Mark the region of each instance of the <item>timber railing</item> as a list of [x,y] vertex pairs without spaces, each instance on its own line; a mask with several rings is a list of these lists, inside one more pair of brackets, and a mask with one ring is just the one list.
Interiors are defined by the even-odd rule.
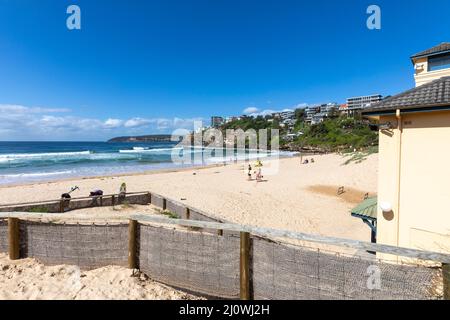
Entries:
[[[156,281],[203,295],[219,298],[242,299],[432,299],[439,298],[450,299],[450,255],[433,252],[375,244],[354,240],[334,238],[289,231],[227,223],[191,220],[191,209],[177,202],[159,196],[158,200],[152,195],[151,202],[166,210],[170,206],[174,212],[184,215],[184,219],[173,219],[145,214],[120,215],[121,222],[107,222],[109,217],[117,219],[117,214],[106,218],[104,223],[96,224],[79,217],[65,217],[63,224],[57,214],[36,214],[16,212],[0,213],[0,251],[8,251],[11,259],[33,257],[47,264],[74,264],[87,269],[108,265],[118,265],[140,270]],[[327,245],[381,253],[416,260],[434,262],[432,267],[419,263],[395,263],[357,254],[346,255],[312,247],[314,244]],[[308,246],[282,242],[286,238],[312,244]]]
[[118,194],[110,194],[98,196],[75,197],[68,199],[60,198],[62,199],[27,202],[22,203],[0,204],[0,212],[16,211],[21,212],[19,211],[26,212],[32,210],[41,210],[48,213],[60,213],[80,209],[102,206],[112,206],[124,203],[133,204],[147,204],[151,202],[151,194],[147,191],[143,192],[132,192],[126,193],[123,197]]

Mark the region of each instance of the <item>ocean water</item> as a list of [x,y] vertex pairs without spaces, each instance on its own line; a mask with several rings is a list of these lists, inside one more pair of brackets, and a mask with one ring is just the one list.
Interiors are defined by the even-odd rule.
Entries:
[[[129,143],[88,142],[0,142],[0,185],[32,182],[39,181],[49,181],[67,178],[97,176],[140,172],[168,168],[178,168],[227,162],[236,160],[263,158],[275,155],[263,152],[259,153],[255,150],[237,154],[231,156],[223,150],[213,150],[206,148],[178,147],[175,142]],[[281,152],[281,156],[289,156],[293,154]],[[171,160],[174,153],[179,161]],[[191,161],[181,161],[182,157]]]

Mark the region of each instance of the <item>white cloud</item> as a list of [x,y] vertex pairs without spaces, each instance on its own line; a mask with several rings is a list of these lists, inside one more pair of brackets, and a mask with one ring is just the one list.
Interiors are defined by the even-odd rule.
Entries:
[[247,108],[243,111],[246,115],[254,117],[270,115],[274,113],[283,112],[293,111],[296,109],[300,108],[304,108],[309,104],[304,103],[300,103],[290,108],[285,108],[280,110],[272,109],[265,109],[261,111],[261,110],[255,107],[251,107]]
[[301,104],[297,104],[294,108],[295,109],[302,109],[307,107],[309,105],[306,103],[299,103]]
[[0,140],[105,140],[115,136],[148,134],[157,133],[170,133],[174,130],[179,129],[193,130],[195,121],[203,120],[199,118],[188,119],[176,118],[148,118],[134,117],[126,119],[114,118],[99,119],[78,117],[70,114],[63,114],[70,111],[67,109],[43,108],[28,107],[17,105],[10,105],[0,104]]
[[293,109],[284,109],[280,110],[266,109],[267,110],[260,111],[253,113],[247,115],[254,117],[261,116],[263,116],[270,115],[274,113],[283,112],[293,111]]
[[152,123],[152,120],[140,118],[134,118],[127,120],[124,124],[124,126],[127,128],[133,128],[145,126],[150,125],[148,124]]
[[255,107],[249,107],[243,110],[243,114],[248,115],[256,113],[260,110],[259,109]]
[[123,120],[118,119],[114,119],[108,118],[104,123],[104,127],[107,128],[111,129],[121,127],[123,123]]
[[52,108],[32,107],[28,107],[20,105],[0,104],[0,112],[24,113],[35,113],[33,114],[42,113],[64,113],[69,112],[72,110],[65,108]]

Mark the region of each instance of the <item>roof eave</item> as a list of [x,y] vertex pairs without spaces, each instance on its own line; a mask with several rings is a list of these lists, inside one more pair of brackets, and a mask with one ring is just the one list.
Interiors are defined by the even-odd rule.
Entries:
[[368,117],[373,117],[387,115],[396,115],[396,110],[400,109],[401,113],[420,113],[427,112],[446,111],[450,111],[450,104],[446,103],[441,105],[437,104],[432,106],[428,105],[416,106],[391,108],[387,109],[376,109],[364,111],[362,113],[363,116]]
[[434,56],[439,55],[450,53],[450,49],[446,49],[448,50],[443,50],[431,53],[429,53],[417,54],[410,57],[411,60],[421,58]]

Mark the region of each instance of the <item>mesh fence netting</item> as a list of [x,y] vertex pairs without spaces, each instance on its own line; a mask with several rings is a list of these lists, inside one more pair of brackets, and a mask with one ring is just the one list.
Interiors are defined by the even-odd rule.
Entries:
[[[367,256],[350,255],[273,241],[258,237],[252,237],[250,255],[252,293],[255,299],[431,299],[440,298],[439,287],[442,283],[442,272],[440,268],[421,265],[387,263]],[[172,286],[209,296],[234,299],[239,297],[240,283],[240,240],[238,234],[227,234],[221,235],[184,228],[175,228],[164,225],[138,224],[137,243],[137,253],[140,270],[153,279]],[[128,224],[71,224],[26,221],[20,220],[20,231],[21,257],[33,257],[48,265],[63,264],[77,265],[85,269],[90,269],[110,265],[127,266],[128,252]],[[7,252],[8,230],[7,223],[0,219],[0,251]]]
[[7,220],[4,220],[0,219],[0,252],[8,252],[8,225]]
[[110,265],[127,266],[128,256],[128,224],[106,225],[96,225],[48,223],[37,222],[21,221],[20,226],[21,241],[20,248],[22,257],[33,257],[48,265],[63,264],[70,264],[77,265],[84,269],[91,269]]
[[139,239],[139,260],[140,269],[154,279],[178,287],[208,295],[225,298],[239,298],[239,262],[240,238],[232,236],[221,236],[205,233],[172,229],[140,224]]
[[428,299],[437,298],[435,285],[441,270],[418,265],[402,265],[383,262],[359,256],[348,256],[337,253],[324,252],[318,249],[288,245],[254,237],[252,245],[254,299],[312,299],[316,300],[325,299]]

